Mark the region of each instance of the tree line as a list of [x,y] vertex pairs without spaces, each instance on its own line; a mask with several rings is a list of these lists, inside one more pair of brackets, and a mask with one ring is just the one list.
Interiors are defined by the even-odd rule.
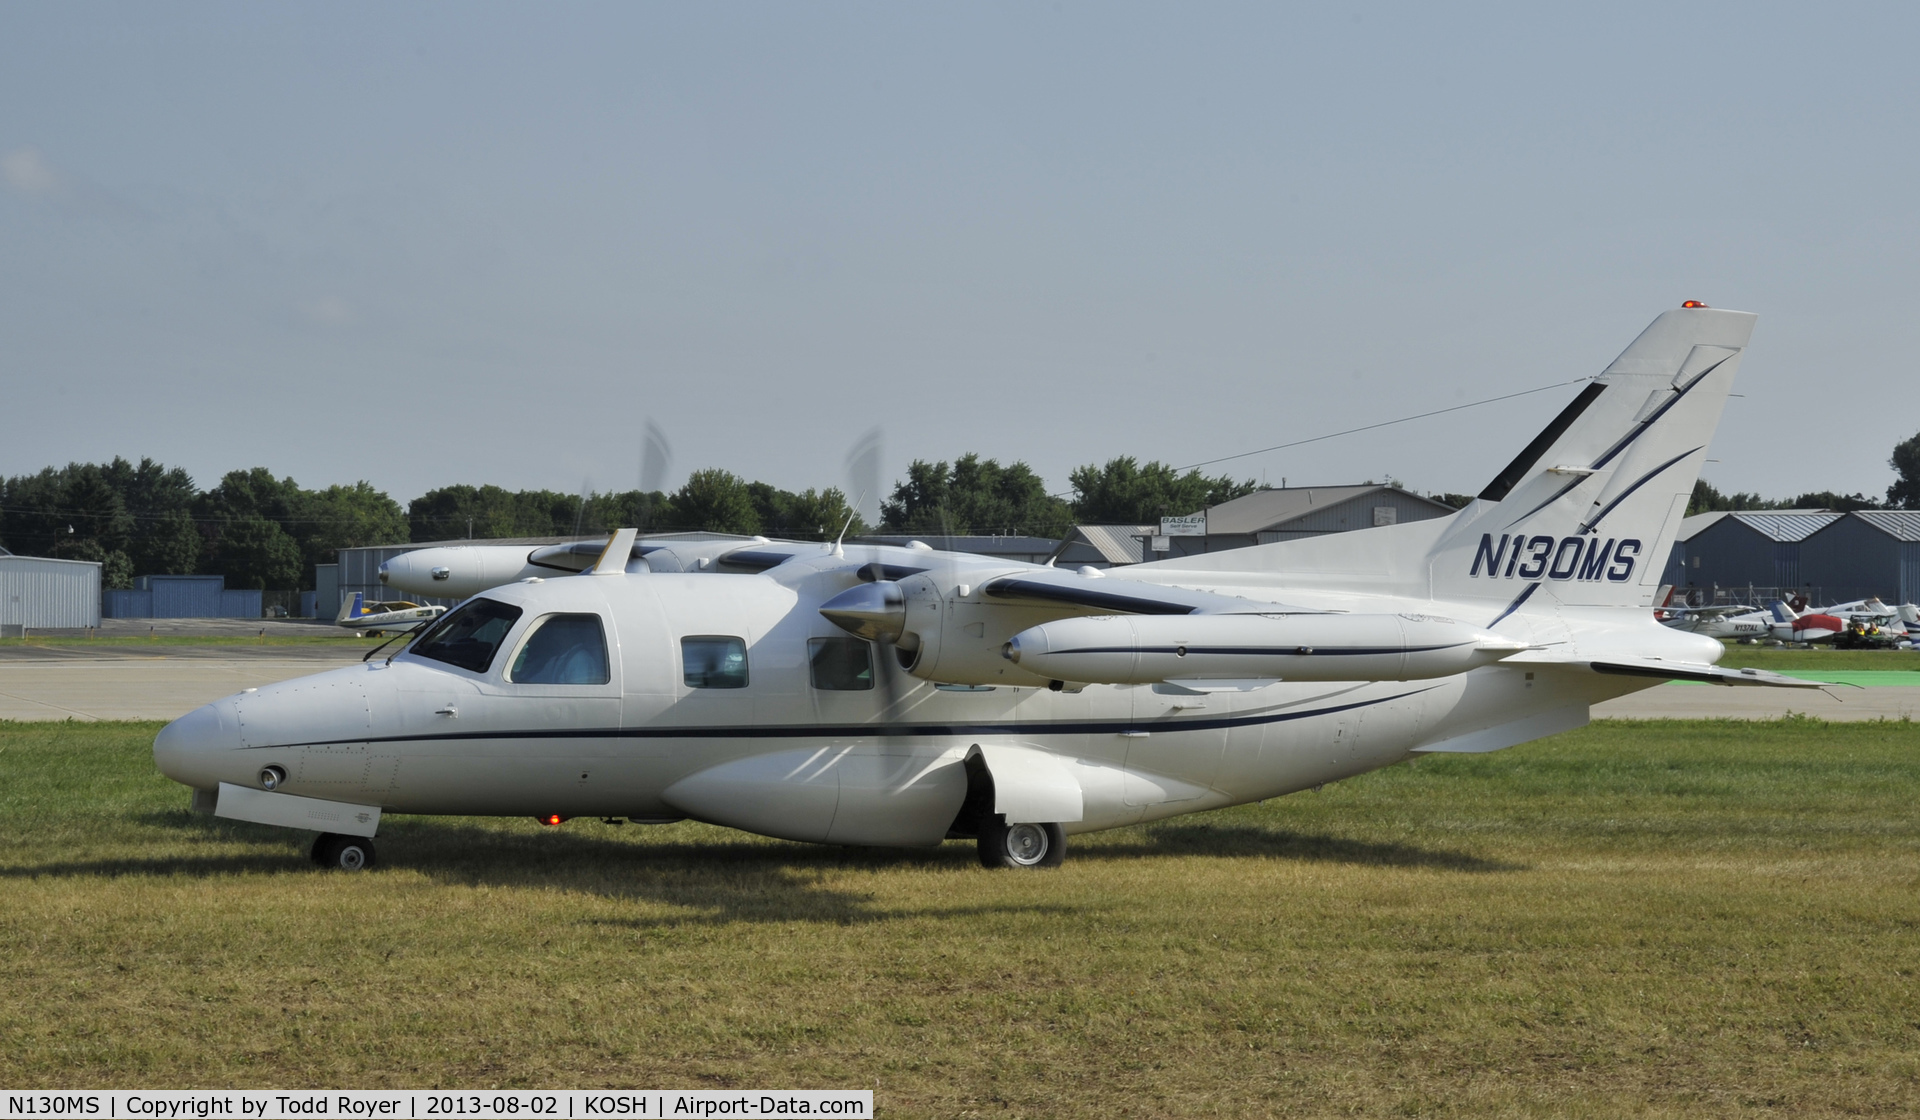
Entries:
[[1895,446],[1888,462],[1896,477],[1887,490],[1883,501],[1858,493],[1843,494],[1831,491],[1809,491],[1787,499],[1766,499],[1757,493],[1747,492],[1723,493],[1703,479],[1697,481],[1687,511],[1688,515],[1709,512],[1782,509],[1822,509],[1846,512],[1867,509],[1920,510],[1920,432],[1913,437]]
[[873,532],[948,535],[995,533],[1061,537],[1076,523],[1154,523],[1160,516],[1188,514],[1255,490],[1256,483],[1122,457],[1073,471],[1070,497],[1056,496],[1029,466],[968,454],[949,462],[915,460],[882,504],[880,525],[866,525],[838,487],[789,491],[717,468],[698,470],[676,491],[565,493],[456,484],[431,490],[403,506],[365,481],[310,490],[263,467],[229,472],[205,491],[184,471],[151,460],[81,463],[0,480],[0,546],[18,554],[98,561],[106,588],[128,588],[137,574],[219,574],[230,587],[269,590],[312,589],[314,564],[331,562],[338,548],[451,540],[591,534],[632,525],[654,532],[702,531],[821,540]]
[[[205,491],[183,470],[147,460],[81,463],[0,480],[0,546],[19,554],[99,561],[107,588],[128,587],[136,574],[220,574],[235,588],[283,590],[313,588],[313,564],[331,562],[337,548],[450,540],[594,534],[630,525],[654,532],[703,531],[823,540],[841,533],[893,532],[929,536],[1003,533],[1059,538],[1077,524],[1154,524],[1161,516],[1190,514],[1258,489],[1255,481],[1178,471],[1164,463],[1121,457],[1072,471],[1069,496],[1053,495],[1030,466],[967,454],[950,461],[915,460],[882,503],[880,525],[867,526],[838,487],[789,491],[717,468],[698,470],[674,493],[633,491],[581,494],[463,485],[436,488],[402,506],[366,481],[309,490],[262,467],[230,472]],[[1701,479],[1687,511],[1799,508],[1858,509],[1880,505],[1862,494],[1811,492],[1780,501],[1749,493],[1724,494]],[[1886,508],[1920,509],[1920,433],[1894,448]],[[1451,506],[1465,505],[1466,495],[1434,494]]]

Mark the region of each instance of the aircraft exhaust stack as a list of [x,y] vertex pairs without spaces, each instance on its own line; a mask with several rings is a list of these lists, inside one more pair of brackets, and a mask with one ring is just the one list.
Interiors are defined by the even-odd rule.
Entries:
[[1413,614],[1254,615],[1104,616],[1057,620],[1020,632],[1007,645],[1004,656],[1026,670],[1062,681],[1108,684],[1137,684],[1184,680],[1273,679],[1295,681],[1400,680],[1441,678],[1491,664],[1528,648],[1527,644],[1438,616]]

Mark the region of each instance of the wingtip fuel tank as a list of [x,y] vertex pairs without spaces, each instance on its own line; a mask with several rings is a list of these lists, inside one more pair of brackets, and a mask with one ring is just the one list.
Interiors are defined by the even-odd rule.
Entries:
[[1447,677],[1493,663],[1528,648],[1525,643],[1433,614],[1226,614],[1171,616],[1099,616],[1055,620],[1024,630],[1009,642],[1004,656],[1031,673],[1077,683],[1138,684],[1187,679],[1268,679],[1298,681],[1405,680]]

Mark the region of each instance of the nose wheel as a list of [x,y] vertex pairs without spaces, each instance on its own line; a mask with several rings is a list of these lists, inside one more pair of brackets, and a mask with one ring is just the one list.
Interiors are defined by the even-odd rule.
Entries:
[[323,833],[316,839],[310,856],[318,866],[328,870],[359,871],[373,868],[376,859],[374,847],[370,839]]
[[1061,825],[1052,823],[1027,823],[1007,824],[1003,815],[995,814],[983,822],[977,840],[980,862],[986,868],[1057,868],[1063,863],[1066,851],[1065,835]]

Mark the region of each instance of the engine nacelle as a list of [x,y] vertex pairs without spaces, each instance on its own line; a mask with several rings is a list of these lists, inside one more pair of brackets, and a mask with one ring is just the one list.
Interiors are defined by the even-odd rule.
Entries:
[[528,546],[477,545],[420,548],[391,558],[380,566],[379,577],[382,584],[397,591],[423,596],[465,599],[490,588],[510,583],[530,575],[555,575],[554,571],[531,565]]
[[897,580],[858,585],[822,605],[821,614],[856,636],[886,643],[894,650],[900,666],[914,676],[937,683],[1045,687],[1052,679],[1036,675],[1002,656],[1008,641],[1016,634],[1058,615],[1058,609],[990,601],[980,588],[997,573],[969,571],[970,582],[935,578],[935,573],[912,574]]
[[1013,636],[1004,656],[1032,674],[1066,682],[1132,684],[1185,680],[1395,681],[1450,676],[1492,663],[1528,648],[1526,644],[1446,618],[1416,614],[1201,614],[1082,617],[1046,622]]
[[1002,653],[1013,636],[1058,615],[1057,608],[1010,604],[989,600],[981,589],[987,578],[974,585],[937,582],[930,572],[900,581],[906,600],[905,633],[900,643],[903,667],[914,676],[939,683],[1044,687],[1052,680],[1005,658]]

